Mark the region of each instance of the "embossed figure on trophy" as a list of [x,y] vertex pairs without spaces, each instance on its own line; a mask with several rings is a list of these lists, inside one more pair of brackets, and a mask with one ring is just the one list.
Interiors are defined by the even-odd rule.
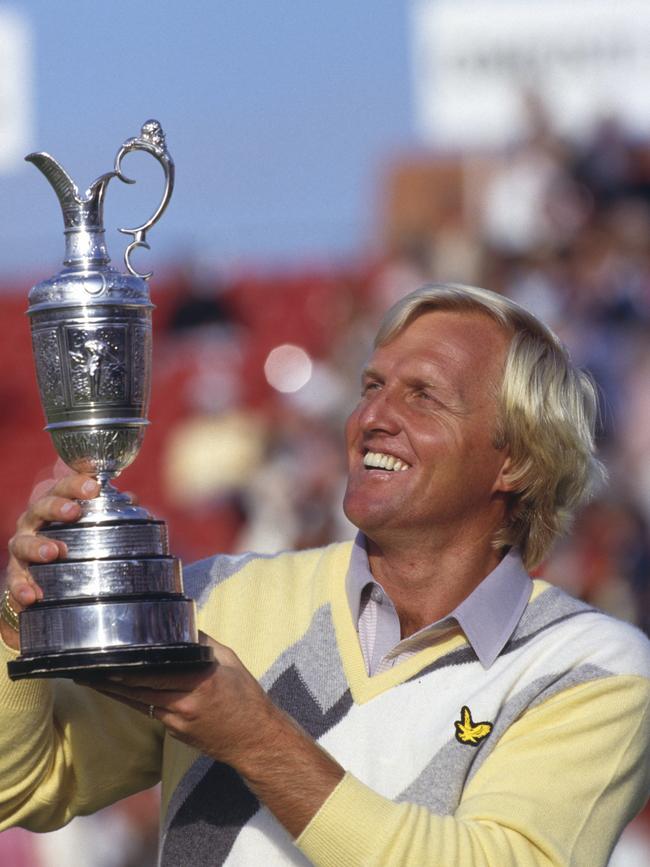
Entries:
[[[80,350],[70,352],[70,357],[74,361],[73,370],[73,378],[75,374],[83,376],[84,384],[88,384],[88,400],[95,401],[105,396],[106,389],[102,387],[102,381],[109,382],[118,374],[123,373],[124,367],[120,360],[112,353],[110,345],[100,339],[90,338],[84,341]],[[80,391],[87,391],[84,387]]]

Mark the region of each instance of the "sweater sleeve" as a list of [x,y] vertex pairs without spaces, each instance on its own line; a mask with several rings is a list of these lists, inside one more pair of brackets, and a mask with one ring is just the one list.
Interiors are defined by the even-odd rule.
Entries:
[[412,865],[435,864],[439,867],[548,867],[552,865],[605,865],[623,828],[643,806],[650,790],[650,681],[638,676],[610,676],[568,689],[528,711],[509,728],[466,786],[455,816],[440,816],[412,803],[396,803],[377,794],[351,775],[347,774],[296,841],[299,848],[318,867],[397,864]]
[[124,705],[106,698],[92,690],[63,679],[9,681],[5,663],[16,656],[0,642],[0,830],[16,825],[35,831],[48,831],[64,825],[75,816],[93,812],[128,795],[153,785],[160,779],[163,727]]

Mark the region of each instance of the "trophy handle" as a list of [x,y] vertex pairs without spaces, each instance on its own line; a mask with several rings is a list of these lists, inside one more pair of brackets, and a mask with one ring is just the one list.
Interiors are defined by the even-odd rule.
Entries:
[[174,163],[167,149],[163,130],[159,122],[153,119],[145,122],[142,126],[140,136],[131,138],[124,142],[116,155],[115,164],[115,175],[124,182],[131,184],[136,181],[123,174],[121,167],[122,160],[125,155],[136,150],[141,150],[151,154],[162,166],[165,177],[165,187],[162,198],[154,214],[143,225],[133,228],[120,228],[119,231],[133,236],[133,240],[126,249],[124,255],[124,261],[127,269],[133,276],[146,280],[152,276],[153,272],[142,274],[138,273],[131,264],[130,257],[133,251],[139,247],[150,249],[150,245],[146,241],[146,233],[158,220],[165,210],[173,192],[175,172]]

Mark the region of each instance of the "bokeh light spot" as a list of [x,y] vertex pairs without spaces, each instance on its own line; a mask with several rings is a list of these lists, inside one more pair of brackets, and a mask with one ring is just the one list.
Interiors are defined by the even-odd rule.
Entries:
[[309,380],[312,374],[312,362],[310,357],[304,349],[292,344],[284,344],[274,348],[268,355],[264,365],[264,370],[267,381],[273,388],[282,393],[293,393],[302,388]]

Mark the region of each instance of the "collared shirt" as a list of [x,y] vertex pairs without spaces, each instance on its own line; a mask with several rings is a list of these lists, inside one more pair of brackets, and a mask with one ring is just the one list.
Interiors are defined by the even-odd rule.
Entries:
[[358,532],[353,548],[346,581],[349,606],[358,631],[361,648],[369,675],[378,674],[440,639],[462,630],[485,669],[493,663],[511,636],[524,611],[532,590],[532,581],[525,570],[519,552],[511,549],[494,570],[447,616],[423,628],[401,641],[400,623],[395,607],[384,589],[373,577],[370,571],[364,535]]

